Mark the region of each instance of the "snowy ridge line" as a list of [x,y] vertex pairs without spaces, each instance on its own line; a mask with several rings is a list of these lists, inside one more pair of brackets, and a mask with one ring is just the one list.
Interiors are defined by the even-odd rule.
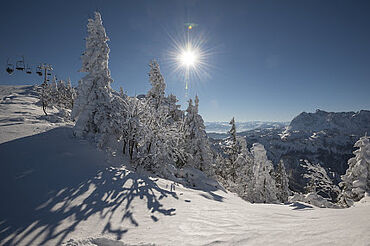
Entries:
[[[283,128],[289,125],[289,122],[284,122],[254,121],[251,121],[247,122],[237,122],[235,123],[237,128],[238,133],[251,130],[258,129],[264,129],[269,128],[274,129],[279,128]],[[205,122],[206,132],[209,133],[216,133],[223,134],[227,133],[229,129],[229,125],[228,122]]]

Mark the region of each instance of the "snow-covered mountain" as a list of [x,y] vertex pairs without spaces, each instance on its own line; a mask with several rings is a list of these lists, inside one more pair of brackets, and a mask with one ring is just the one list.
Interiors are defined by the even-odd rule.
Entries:
[[[272,128],[273,129],[279,128],[287,126],[290,122],[275,122],[255,121],[252,121],[248,122],[236,122],[237,131],[240,132],[251,130],[259,128],[260,129]],[[229,122],[205,122],[205,125],[207,133],[226,133],[230,130],[230,126]]]
[[50,117],[43,117],[42,108],[36,105],[37,99],[33,86],[0,86],[0,245],[13,246],[33,245],[96,246],[165,245],[307,245],[367,245],[370,240],[369,230],[370,196],[366,197],[349,209],[324,209],[300,202],[285,204],[252,204],[219,187],[216,182],[203,176],[199,178],[195,187],[189,187],[142,172],[136,172],[130,169],[128,160],[99,151],[90,142],[75,138],[72,133],[73,122],[61,120],[55,111],[50,111]]
[[[320,163],[329,173],[335,182],[339,182],[339,177],[344,174],[348,166],[347,162],[349,158],[353,156],[353,146],[356,141],[370,131],[370,111],[366,110],[362,110],[358,112],[326,112],[318,109],[315,113],[308,113],[304,112],[295,117],[288,126],[284,128],[257,129],[238,133],[245,137],[249,146],[254,143],[258,142],[264,145],[267,151],[269,159],[273,161],[275,165],[282,159],[285,164],[290,177],[290,185],[293,190],[302,191],[306,181],[301,177],[304,171],[300,165],[301,161],[306,159],[314,163]],[[225,134],[208,134],[213,138],[225,137]]]
[[318,134],[323,131],[328,134],[347,135],[363,135],[370,130],[370,111],[366,110],[362,110],[357,112],[338,112],[340,113],[327,112],[317,109],[315,113],[308,113],[304,112],[294,118],[287,129],[283,134],[282,138],[292,137],[300,132],[302,134]]

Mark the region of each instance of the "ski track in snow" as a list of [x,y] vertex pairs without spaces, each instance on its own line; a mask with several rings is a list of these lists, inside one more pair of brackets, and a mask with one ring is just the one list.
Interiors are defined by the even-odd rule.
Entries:
[[41,108],[35,105],[36,97],[30,86],[0,86],[0,229],[0,245],[51,245],[86,246],[90,245],[109,246],[144,245],[370,245],[370,197],[365,198],[350,209],[337,209],[319,208],[299,202],[285,205],[261,204],[252,204],[242,200],[234,194],[209,186],[202,189],[191,189],[170,181],[133,172],[120,165],[128,162],[125,158],[109,157],[86,141],[73,138],[70,124],[53,123],[37,118],[43,114]]

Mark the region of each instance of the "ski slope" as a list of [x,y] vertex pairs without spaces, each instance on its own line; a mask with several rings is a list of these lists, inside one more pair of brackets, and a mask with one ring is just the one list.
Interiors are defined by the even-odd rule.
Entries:
[[118,156],[108,156],[87,141],[77,139],[72,136],[72,122],[52,123],[42,118],[42,110],[34,104],[37,100],[32,88],[28,86],[0,86],[0,245],[88,245],[111,246],[136,245],[370,245],[370,196],[366,197],[349,209],[337,209],[319,208],[299,202],[285,205],[261,204],[251,204],[222,189],[212,180],[203,178],[196,187],[185,187],[171,181],[132,171],[126,165],[129,161]]

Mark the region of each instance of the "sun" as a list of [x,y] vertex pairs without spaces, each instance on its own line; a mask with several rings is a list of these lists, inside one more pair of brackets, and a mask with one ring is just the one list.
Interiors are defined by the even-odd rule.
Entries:
[[179,60],[183,67],[184,66],[188,68],[191,67],[195,67],[197,63],[198,57],[197,53],[196,51],[191,49],[192,48],[187,48],[186,50],[182,50],[180,54],[179,55]]
[[211,58],[215,53],[214,47],[209,46],[205,35],[201,33],[192,36],[188,35],[179,35],[175,37],[169,34],[170,42],[170,48],[166,53],[164,61],[166,61],[172,74],[176,76],[176,80],[184,83],[185,90],[185,98],[188,94],[188,89],[201,83],[203,83],[211,77],[209,72],[212,65],[210,64]]

